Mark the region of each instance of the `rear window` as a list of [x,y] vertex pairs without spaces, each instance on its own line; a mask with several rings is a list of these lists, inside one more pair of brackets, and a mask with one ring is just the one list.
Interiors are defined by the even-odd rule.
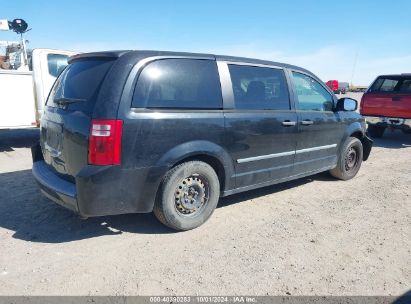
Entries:
[[165,59],[153,62],[147,65],[140,74],[136,86],[133,98],[132,106],[136,108],[166,108],[171,109],[175,108],[184,109],[222,109],[222,98],[221,89],[216,62],[211,60],[183,59]]
[[60,98],[77,99],[83,99],[85,100],[67,105],[67,110],[79,110],[88,114],[92,112],[101,85],[108,71],[113,64],[113,60],[84,60],[80,61],[77,61],[67,66],[67,67],[61,74],[56,81],[50,93],[47,101],[47,105],[53,107],[59,106],[53,101]]
[[398,77],[393,76],[395,77],[380,77],[374,82],[369,91],[370,92],[411,92],[411,77]]

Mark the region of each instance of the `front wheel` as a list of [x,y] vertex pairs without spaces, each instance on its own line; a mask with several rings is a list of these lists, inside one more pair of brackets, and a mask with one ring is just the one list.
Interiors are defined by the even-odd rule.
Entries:
[[201,225],[211,216],[217,205],[219,199],[220,187],[218,176],[212,167],[206,163],[199,161],[190,161],[181,164],[171,169],[164,178],[158,193],[153,211],[158,220],[170,228],[181,231],[193,229]]
[[361,166],[363,158],[363,147],[361,141],[357,138],[353,137],[349,137],[344,143],[338,156],[337,165],[334,169],[330,170],[331,175],[339,179],[344,180],[348,180],[354,177],[358,172]]

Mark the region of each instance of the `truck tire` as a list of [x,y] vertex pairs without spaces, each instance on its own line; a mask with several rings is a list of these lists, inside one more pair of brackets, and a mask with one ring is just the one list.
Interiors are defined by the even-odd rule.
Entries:
[[354,177],[358,172],[361,166],[363,158],[363,147],[361,142],[358,138],[352,137],[348,137],[341,148],[340,153],[337,160],[337,165],[334,169],[330,170],[330,174],[335,177],[342,180],[348,180]]
[[158,192],[153,211],[158,220],[165,225],[175,230],[183,231],[195,228],[207,221],[214,211],[218,203],[220,192],[220,185],[218,177],[213,168],[205,162],[197,161],[190,161],[178,165],[170,170],[165,176]]
[[368,125],[368,129],[367,129],[370,136],[376,138],[381,138],[383,136],[385,129],[386,128],[382,126],[372,125]]

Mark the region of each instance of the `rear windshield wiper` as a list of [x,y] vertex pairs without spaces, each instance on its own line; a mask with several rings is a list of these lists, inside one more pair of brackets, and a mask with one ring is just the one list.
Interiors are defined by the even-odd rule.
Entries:
[[85,99],[68,98],[56,98],[53,100],[55,104],[62,105],[66,105],[78,102],[83,102],[87,100]]

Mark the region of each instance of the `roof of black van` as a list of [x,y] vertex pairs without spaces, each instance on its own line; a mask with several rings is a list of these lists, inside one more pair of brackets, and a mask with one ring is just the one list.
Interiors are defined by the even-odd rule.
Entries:
[[311,72],[303,68],[296,66],[288,64],[264,60],[242,57],[201,53],[178,52],[168,51],[142,50],[116,50],[114,51],[107,51],[84,53],[78,54],[71,57],[70,56],[69,63],[78,60],[88,58],[119,58],[126,54],[131,58],[135,57],[131,55],[135,55],[139,59],[156,56],[184,56],[204,58],[204,59],[221,60],[235,62],[241,62],[254,64],[273,65],[287,68],[296,69],[307,72],[311,74]]

